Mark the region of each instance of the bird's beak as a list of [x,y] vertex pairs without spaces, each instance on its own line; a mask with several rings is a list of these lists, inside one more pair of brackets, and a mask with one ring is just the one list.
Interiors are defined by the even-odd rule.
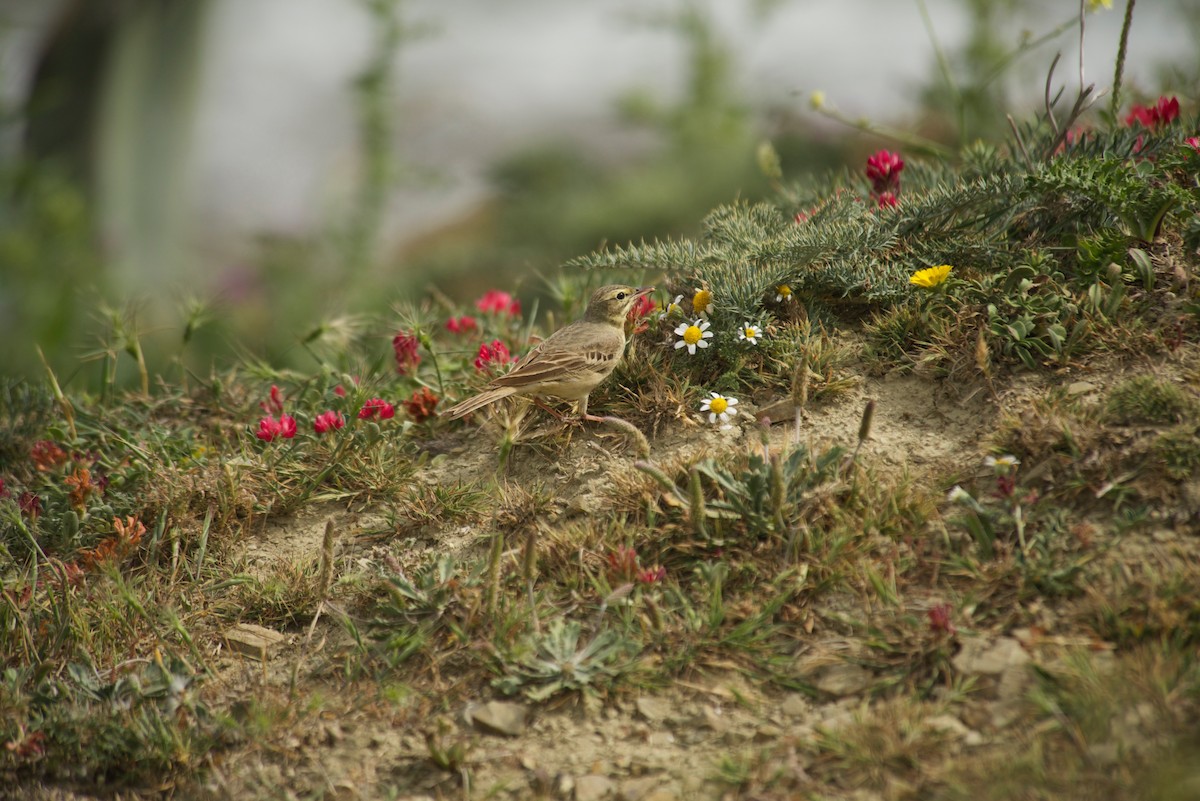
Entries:
[[639,297],[647,295],[651,293],[656,289],[652,285],[647,287],[643,287],[635,289],[635,297]]

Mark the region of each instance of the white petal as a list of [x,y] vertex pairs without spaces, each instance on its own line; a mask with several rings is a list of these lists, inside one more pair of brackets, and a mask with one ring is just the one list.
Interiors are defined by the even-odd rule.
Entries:
[[714,413],[710,413],[709,416],[709,422],[713,424],[715,424],[718,416]]
[[[696,345],[689,343],[687,347],[689,354],[695,355],[696,350]],[[705,343],[701,342],[700,344],[702,345]]]
[[726,399],[729,406],[733,406],[737,405],[739,401],[735,398],[730,397]]
[[675,349],[679,349],[684,347],[686,343],[682,340],[680,340],[675,342],[674,347]]
[[697,342],[695,346],[689,346],[693,353],[696,346],[703,348],[707,348],[708,344],[703,338]]

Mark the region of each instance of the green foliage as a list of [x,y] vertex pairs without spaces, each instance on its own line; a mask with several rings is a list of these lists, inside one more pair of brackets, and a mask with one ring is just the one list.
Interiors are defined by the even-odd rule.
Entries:
[[1194,415],[1197,405],[1195,400],[1174,383],[1149,375],[1138,375],[1125,380],[1113,387],[1108,394],[1105,410],[1107,421],[1115,423],[1142,423],[1161,424],[1178,423]]
[[504,664],[505,675],[494,682],[496,687],[507,694],[522,692],[533,701],[545,700],[561,692],[581,691],[594,693],[604,688],[629,667],[629,661],[640,649],[635,643],[613,629],[601,629],[581,644],[582,626],[578,621],[556,618],[550,621],[544,634],[535,634],[526,645],[527,652]]
[[82,191],[52,165],[31,163],[22,165],[0,164],[0,290],[0,339],[9,344],[0,351],[0,373],[30,376],[40,370],[34,343],[47,352],[52,364],[62,366],[66,361],[65,349],[79,340],[95,292],[105,287],[104,270],[93,235],[90,210]]
[[198,673],[178,656],[129,669],[100,673],[91,664],[67,663],[64,676],[43,668],[6,669],[0,687],[0,739],[10,746],[0,752],[0,777],[18,778],[41,776],[60,781],[123,786],[158,785],[165,777],[192,767],[197,760],[229,741],[230,730],[197,699]]

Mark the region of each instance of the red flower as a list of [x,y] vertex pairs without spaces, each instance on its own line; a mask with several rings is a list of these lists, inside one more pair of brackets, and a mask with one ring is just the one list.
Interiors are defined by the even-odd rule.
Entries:
[[477,330],[477,320],[473,317],[468,315],[464,315],[456,318],[454,317],[449,318],[446,323],[446,328],[451,332],[457,334],[468,333]]
[[259,427],[256,435],[259,439],[269,442],[279,437],[291,439],[295,436],[297,429],[295,418],[285,414],[281,414],[278,420],[270,416],[265,417],[260,420]]
[[394,337],[392,343],[395,356],[397,374],[404,375],[417,367],[421,360],[418,350],[419,346],[419,340],[416,334],[412,331],[397,333]]
[[666,571],[664,567],[656,566],[655,567],[640,571],[637,576],[638,582],[648,584],[656,583],[666,578]]
[[878,208],[893,207],[897,207],[899,202],[895,194],[889,191],[881,192],[876,198]]
[[619,547],[609,552],[607,558],[610,581],[614,584],[618,582],[626,583],[633,580],[638,572],[638,559],[635,549],[631,547]]
[[509,349],[498,339],[490,343],[481,344],[478,355],[474,362],[477,370],[485,370],[492,364],[504,365],[513,361]]
[[278,415],[283,413],[283,402],[280,389],[276,385],[272,385],[269,394],[268,400],[259,403],[260,408],[269,415]]
[[806,212],[802,211],[797,211],[794,216],[794,222],[797,224],[802,224],[808,221],[809,216]]
[[18,505],[22,514],[35,521],[42,513],[42,506],[40,496],[30,491],[26,491],[21,493],[18,499]]
[[1200,152],[1200,137],[1196,136],[1192,136],[1184,140],[1184,143],[1188,146],[1197,151]]
[[68,454],[54,442],[49,440],[42,440],[34,443],[31,448],[30,457],[38,471],[47,472],[65,463],[68,459]]
[[3,479],[0,477],[0,499],[11,497],[11,492],[7,488]]
[[475,304],[478,310],[485,313],[505,313],[511,317],[520,315],[521,309],[519,301],[513,298],[509,293],[493,289],[486,292]]
[[411,397],[403,404],[406,411],[413,420],[418,423],[426,421],[435,415],[435,408],[439,401],[438,397],[431,392],[428,387],[422,387],[413,393]]
[[1136,122],[1144,127],[1153,128],[1172,123],[1179,115],[1179,103],[1176,97],[1168,98],[1164,96],[1159,98],[1154,106],[1144,106],[1134,105],[1125,119],[1126,126],[1131,126]]
[[340,384],[333,389],[334,396],[345,398],[347,393],[344,387]]
[[952,635],[956,633],[956,629],[951,619],[953,610],[949,604],[939,604],[929,609],[927,612],[929,622],[930,630],[936,632],[944,632]]
[[629,318],[635,320],[641,319],[654,311],[657,307],[656,301],[649,295],[641,295],[636,301],[629,314]]
[[365,402],[358,414],[358,419],[373,419],[377,414],[380,419],[390,419],[394,417],[395,413],[395,409],[394,405],[380,398],[372,398]]
[[900,155],[886,150],[881,150],[867,158],[866,175],[872,184],[874,194],[881,194],[889,191],[894,193],[899,187],[899,175],[904,167],[904,162]]
[[344,415],[340,412],[329,410],[320,414],[315,418],[313,423],[314,431],[318,434],[323,434],[331,430],[335,430],[343,428],[345,424],[345,420]]

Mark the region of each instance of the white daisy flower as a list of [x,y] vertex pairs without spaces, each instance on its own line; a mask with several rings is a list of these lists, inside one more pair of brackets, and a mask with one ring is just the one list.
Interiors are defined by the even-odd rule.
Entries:
[[701,412],[709,412],[709,422],[713,424],[719,423],[728,424],[729,419],[737,414],[736,406],[739,402],[736,398],[724,396],[716,392],[710,392],[711,397],[702,400],[700,408]]
[[694,323],[682,323],[675,329],[674,333],[681,337],[674,345],[675,349],[680,349],[686,346],[690,355],[695,354],[697,347],[706,348],[710,344],[704,340],[714,337],[713,332],[707,330],[711,324],[706,320],[697,319]]
[[739,341],[746,341],[752,345],[756,345],[759,338],[762,337],[762,332],[760,327],[747,321],[744,323],[739,332]]

